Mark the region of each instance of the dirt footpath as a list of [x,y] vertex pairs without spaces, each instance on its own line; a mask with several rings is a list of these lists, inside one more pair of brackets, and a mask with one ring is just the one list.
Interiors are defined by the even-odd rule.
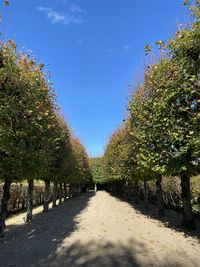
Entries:
[[40,213],[40,207],[35,211],[34,220],[31,224],[23,224],[23,215],[19,215],[7,221],[8,228],[5,238],[0,241],[0,267],[17,266],[43,266],[50,267],[54,266],[69,267],[88,266],[101,267],[156,266],[162,267],[169,266],[174,267],[178,266],[183,267],[200,267],[200,241],[197,237],[185,236],[183,232],[179,232],[166,226],[158,220],[151,218],[139,211],[140,207],[133,208],[133,206],[112,196],[105,192],[97,192],[95,196],[94,193],[87,193],[75,198],[69,200],[55,209],[46,214]]

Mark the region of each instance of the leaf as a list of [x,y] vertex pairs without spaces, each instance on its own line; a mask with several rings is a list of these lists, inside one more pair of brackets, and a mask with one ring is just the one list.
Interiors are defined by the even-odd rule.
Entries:
[[156,45],[162,46],[164,43],[162,40],[158,40],[157,42],[156,40]]
[[145,49],[145,53],[147,56],[150,51],[151,53],[152,47],[152,46],[148,44],[144,46],[146,47],[143,49]]
[[186,166],[182,166],[180,169],[180,170],[185,171],[187,171],[187,167]]
[[186,0],[183,2],[183,6],[187,6],[189,4],[190,0]]
[[5,6],[9,6],[10,4],[10,2],[6,0],[4,0],[4,4]]

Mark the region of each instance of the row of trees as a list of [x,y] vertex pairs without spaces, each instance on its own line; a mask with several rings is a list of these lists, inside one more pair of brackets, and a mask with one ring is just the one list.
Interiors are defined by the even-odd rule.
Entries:
[[[112,135],[107,145],[103,159],[105,172],[109,180],[114,181],[124,180],[134,182],[137,189],[138,180],[144,181],[144,191],[145,201],[147,198],[147,182],[150,180],[156,180],[157,197],[159,210],[159,215],[164,215],[164,205],[162,191],[162,176],[180,176],[182,192],[182,204],[183,212],[182,225],[187,228],[194,229],[195,225],[191,207],[190,177],[200,173],[199,163],[200,157],[200,2],[196,0],[196,4],[189,6],[192,13],[192,21],[190,25],[178,30],[175,35],[168,42],[158,41],[157,44],[161,52],[159,60],[155,63],[149,65],[145,74],[143,83],[137,84],[128,106],[129,115],[123,126]],[[150,51],[152,46],[148,45],[145,48],[147,55]],[[187,5],[189,1],[185,1],[183,5]]]
[[80,143],[78,139],[74,137],[65,121],[59,113],[59,109],[56,103],[56,96],[52,86],[44,69],[44,65],[36,62],[35,58],[28,54],[18,52],[15,43],[12,41],[0,43],[0,180],[4,182],[3,189],[3,197],[1,202],[0,221],[0,235],[4,236],[5,220],[8,210],[7,208],[10,195],[10,185],[14,182],[21,182],[27,179],[28,185],[28,199],[27,222],[32,221],[33,194],[34,180],[37,179],[43,180],[45,184],[44,211],[48,211],[50,196],[50,183],[52,182],[54,187],[53,192],[53,206],[56,206],[57,185],[62,191],[62,185],[65,193],[67,184],[82,186],[87,183],[91,178],[88,157],[83,146]]
[[95,193],[97,190],[99,184],[99,186],[107,182],[107,180],[106,176],[104,176],[103,164],[103,160],[102,157],[98,156],[100,157],[93,157],[89,159],[91,175],[92,175],[92,179],[94,184],[95,189]]

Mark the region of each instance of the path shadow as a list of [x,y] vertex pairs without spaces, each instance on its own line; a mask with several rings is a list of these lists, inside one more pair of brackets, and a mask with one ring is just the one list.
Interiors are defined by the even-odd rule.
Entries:
[[142,214],[149,218],[155,219],[160,222],[165,226],[172,229],[174,231],[183,233],[185,237],[194,237],[200,244],[200,222],[198,219],[196,222],[197,229],[193,231],[190,231],[181,227],[180,223],[181,221],[181,214],[178,212],[173,210],[165,209],[166,215],[163,217],[158,216],[158,210],[157,206],[150,203],[148,209],[145,209],[144,204],[144,203],[141,199],[139,204],[134,203],[134,199],[130,199],[126,197],[118,196],[108,192],[110,195],[118,199],[119,200],[130,204],[137,212]]
[[[3,267],[66,267],[149,267],[153,266],[166,267],[182,267],[187,265],[176,261],[172,255],[168,255],[164,258],[158,258],[157,254],[154,254],[152,248],[147,246],[144,241],[139,241],[133,238],[129,239],[125,244],[120,241],[111,242],[104,240],[105,236],[95,238],[91,240],[87,239],[87,232],[84,239],[79,238],[78,232],[79,226],[79,217],[92,203],[92,198],[94,194],[91,192],[83,194],[76,198],[70,199],[55,209],[46,214],[38,214],[34,216],[34,221],[30,224],[8,227],[7,232],[7,238],[2,242],[0,242],[0,266]],[[76,239],[66,239],[76,230]],[[198,266],[195,260],[191,259],[191,266]]]
[[[7,226],[5,238],[0,241],[0,267],[17,266],[40,266],[38,263],[56,250],[58,246],[65,238],[70,236],[78,227],[78,222],[77,217],[90,205],[91,199],[95,194],[92,192],[88,192],[76,197],[68,200],[54,209],[52,209],[47,213],[41,213],[34,215],[32,223]],[[27,264],[31,262],[31,265]]]
[[[124,244],[118,242],[112,243],[114,242],[104,241],[103,239],[84,242],[82,240],[78,240],[71,244],[63,247],[61,243],[61,249],[52,255],[47,259],[40,262],[40,267],[57,267],[55,266],[64,267],[149,267],[153,266],[166,267],[181,267],[186,266],[183,262],[179,262],[173,259],[168,254],[168,257],[164,257],[163,259],[159,258],[155,255],[146,247],[145,243],[136,241],[136,240],[132,238]],[[192,266],[198,266],[193,258],[191,261]]]

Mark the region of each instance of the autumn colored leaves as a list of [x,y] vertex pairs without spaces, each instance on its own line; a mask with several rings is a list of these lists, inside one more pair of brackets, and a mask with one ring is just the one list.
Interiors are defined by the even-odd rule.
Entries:
[[[136,86],[128,107],[129,112],[129,116],[123,127],[114,133],[110,139],[106,149],[104,158],[108,175],[114,179],[140,180],[145,181],[156,179],[157,194],[160,214],[164,214],[161,181],[163,175],[167,176],[174,175],[179,176],[181,180],[182,194],[182,202],[183,212],[182,225],[193,230],[195,226],[191,208],[190,193],[190,177],[199,174],[200,170],[199,166],[200,154],[200,43],[200,4],[197,0],[195,5],[191,5],[190,9],[192,13],[192,22],[191,26],[187,26],[179,29],[176,34],[165,43],[160,40],[156,43],[161,51],[159,60],[148,67],[144,77],[144,82]],[[152,46],[148,45],[145,47],[146,55],[150,52]]]
[[55,189],[54,191],[57,196],[57,184],[61,187],[67,184],[71,186],[78,185],[80,190],[83,185],[87,183],[90,176],[88,158],[84,148],[74,136],[62,117],[59,112],[52,84],[48,80],[48,75],[43,71],[44,65],[37,63],[34,57],[29,54],[18,52],[14,41],[10,41],[6,43],[0,43],[0,178],[4,183],[3,200],[2,198],[0,217],[0,235],[3,235],[5,227],[5,219],[7,215],[7,206],[10,195],[9,191],[11,183],[26,180],[28,181],[28,199],[27,222],[32,221],[32,209],[34,180],[39,179],[45,181],[44,211],[48,211],[48,207],[50,199],[50,183],[53,182]]

